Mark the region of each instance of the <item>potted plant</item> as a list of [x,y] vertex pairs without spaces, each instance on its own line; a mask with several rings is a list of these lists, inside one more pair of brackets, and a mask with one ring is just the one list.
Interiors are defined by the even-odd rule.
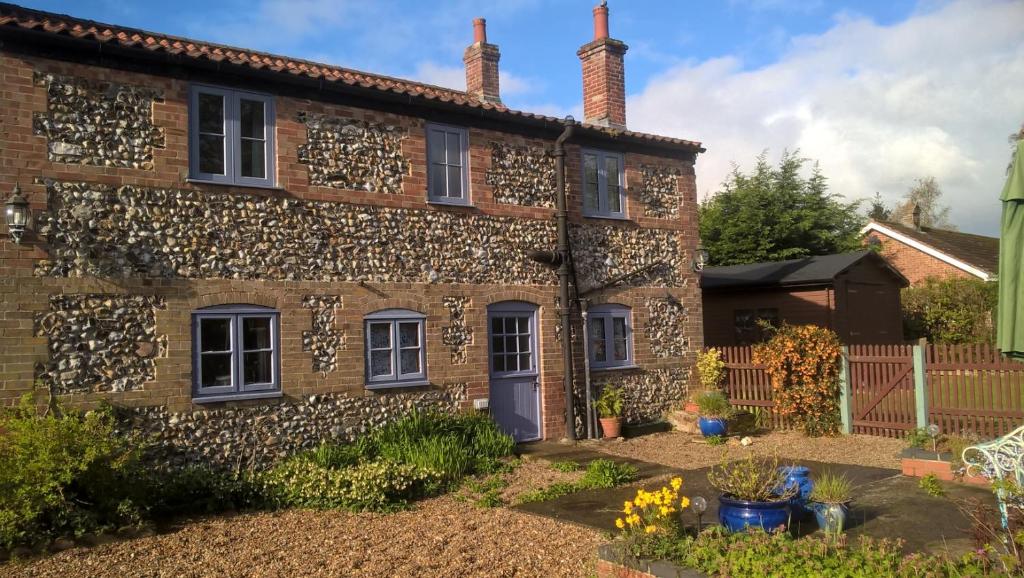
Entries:
[[727,435],[727,420],[732,411],[732,407],[724,394],[719,391],[709,391],[701,394],[696,400],[698,407],[699,417],[698,424],[703,437],[720,436]]
[[595,408],[598,413],[600,423],[603,433],[603,437],[607,439],[619,437],[621,432],[621,418],[623,406],[622,393],[621,388],[607,384],[603,389],[600,396],[595,403]]
[[699,391],[685,403],[684,410],[690,413],[696,413],[700,410],[696,400],[703,392],[716,390],[725,376],[726,368],[720,350],[716,348],[709,348],[697,354],[696,371],[700,387]]
[[709,484],[722,493],[719,497],[719,522],[731,532],[743,531],[748,526],[759,527],[768,532],[787,525],[791,514],[790,500],[798,490],[795,486],[786,483],[786,476],[779,467],[777,457],[756,457],[751,454],[747,458],[713,467],[708,474]]
[[809,497],[808,507],[814,512],[819,526],[828,535],[837,535],[842,532],[849,512],[852,484],[845,475],[828,472],[824,472],[814,480],[814,485]]

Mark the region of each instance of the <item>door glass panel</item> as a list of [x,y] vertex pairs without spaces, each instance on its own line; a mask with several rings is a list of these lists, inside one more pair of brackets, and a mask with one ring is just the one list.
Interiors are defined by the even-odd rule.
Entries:
[[371,349],[389,349],[391,346],[391,323],[370,323],[370,345]]
[[399,324],[399,341],[401,347],[417,347],[419,344],[419,322],[403,322]]
[[519,351],[517,347],[517,338],[514,336],[505,337],[505,351],[510,353],[514,353]]
[[518,317],[518,332],[521,334],[529,334],[529,317]]
[[200,351],[204,352],[223,351],[231,351],[231,319],[203,318],[200,321],[200,328],[201,338]]
[[493,358],[493,371],[498,372],[506,372],[505,355],[495,355]]
[[506,365],[507,371],[511,372],[520,370],[518,363],[518,355],[514,354],[505,355],[506,359]]
[[517,325],[516,318],[512,317],[506,317],[504,323],[504,333],[509,334],[515,334],[517,331]]
[[491,323],[491,334],[499,334],[503,333],[503,319],[499,317],[495,317],[497,318],[492,318]]
[[216,353],[214,354],[202,354],[201,359],[201,387],[228,386],[232,385],[231,375],[232,353]]
[[370,352],[370,369],[371,377],[386,376],[393,374],[391,367],[392,361],[392,356],[390,350],[378,350]]
[[492,353],[504,353],[504,338],[500,337],[492,337]]
[[259,352],[248,352],[243,354],[243,364],[244,384],[255,384],[270,383],[273,381],[272,374],[272,352],[268,351],[261,351]]
[[243,349],[247,351],[261,349],[271,349],[271,318],[267,317],[246,317],[242,319],[242,333]]
[[527,371],[532,369],[531,364],[531,355],[528,353],[524,353],[519,355],[519,371]]
[[400,360],[401,374],[407,375],[410,374],[420,374],[420,350],[418,349],[405,349],[401,351]]
[[518,339],[518,352],[530,352],[530,335],[521,335]]

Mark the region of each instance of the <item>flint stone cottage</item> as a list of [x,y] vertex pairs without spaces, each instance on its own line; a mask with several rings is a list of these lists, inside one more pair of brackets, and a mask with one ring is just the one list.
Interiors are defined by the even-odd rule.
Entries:
[[[32,391],[41,404],[49,392],[69,407],[89,408],[105,399],[120,409],[126,427],[156,436],[170,465],[192,460],[257,466],[325,439],[347,439],[415,407],[445,411],[487,411],[520,441],[586,434],[588,394],[612,382],[625,388],[627,422],[648,422],[684,395],[695,353],[702,347],[700,293],[691,262],[697,243],[694,165],[701,144],[626,130],[623,60],[627,46],[609,37],[607,6],[594,8],[595,37],[577,52],[584,68],[584,122],[513,111],[500,102],[497,46],[488,43],[483,18],[474,22],[474,41],[465,51],[467,90],[459,91],[331,66],[0,4],[0,187],[7,196],[17,187],[30,204],[33,219],[20,239],[0,234],[0,404],[11,405]],[[566,251],[558,251],[559,158],[563,159],[568,225]],[[570,302],[561,301],[555,264],[573,282]],[[552,155],[570,125],[562,158]],[[560,329],[562,312],[571,314],[568,336]],[[567,412],[566,375],[574,411]]]

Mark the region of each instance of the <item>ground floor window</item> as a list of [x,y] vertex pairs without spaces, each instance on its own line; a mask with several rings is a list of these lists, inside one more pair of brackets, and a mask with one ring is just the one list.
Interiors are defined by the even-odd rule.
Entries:
[[197,400],[235,396],[246,396],[280,392],[279,349],[279,313],[274,309],[250,305],[228,305],[197,310],[193,314],[193,395]]
[[601,305],[588,310],[588,336],[590,340],[589,346],[591,366],[595,368],[606,368],[630,366],[634,364],[633,358],[632,329],[630,309],[621,305]]
[[422,385],[427,384],[425,348],[425,315],[414,311],[397,309],[375,312],[365,318],[366,362],[367,388],[377,388]]

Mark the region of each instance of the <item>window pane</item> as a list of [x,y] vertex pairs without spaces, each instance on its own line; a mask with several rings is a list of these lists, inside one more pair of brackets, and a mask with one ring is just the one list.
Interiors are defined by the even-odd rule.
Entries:
[[370,349],[391,349],[391,323],[370,323]]
[[512,354],[507,354],[505,363],[506,365],[506,371],[519,371],[520,369],[518,365],[518,355]]
[[592,338],[592,348],[595,362],[605,362],[607,359],[607,354],[605,344],[605,340],[600,338]]
[[461,199],[463,197],[462,184],[462,178],[461,167],[455,166],[447,166],[448,186],[447,196],[453,198],[457,198]]
[[530,352],[530,338],[527,334],[519,337],[519,347],[518,352]]
[[251,352],[243,354],[243,362],[244,384],[253,384],[270,383],[273,381],[272,374],[272,352],[268,351],[261,352]]
[[428,146],[429,161],[432,163],[445,163],[445,133],[437,130],[430,130],[428,140],[429,141]]
[[604,158],[605,164],[606,180],[609,187],[614,186],[620,186],[619,158],[615,156],[608,156]]
[[404,322],[399,324],[399,341],[401,347],[415,347],[419,345],[419,322]]
[[605,349],[604,329],[605,318],[601,317],[591,317],[588,321],[588,331],[591,342],[591,347],[593,359],[598,362],[602,362],[607,360],[607,353]]
[[522,334],[529,334],[529,317],[518,317],[518,332]]
[[495,355],[493,358],[494,368],[493,368],[495,372],[502,372],[506,371],[505,359],[505,355]]
[[501,334],[503,331],[503,318],[492,318],[491,323],[491,330],[492,334]]
[[608,211],[614,213],[622,213],[622,201],[620,193],[620,187],[609,184],[608,189]]
[[625,361],[627,358],[627,343],[625,339],[615,339],[613,345],[613,360],[620,361]]
[[531,364],[531,356],[529,353],[519,354],[519,371],[527,371],[532,369]]
[[454,165],[461,165],[461,137],[460,133],[450,132],[446,134],[446,143],[447,163]]
[[380,351],[371,351],[370,356],[370,369],[371,377],[387,376],[392,374],[392,356],[390,350],[382,350]]
[[612,317],[613,331],[613,338],[618,339],[625,339],[626,335],[626,322],[625,318],[621,317]]
[[400,362],[401,374],[405,375],[412,374],[417,374],[421,372],[420,367],[420,350],[418,349],[409,349],[401,351]]
[[244,138],[250,138],[261,139],[265,138],[265,122],[264,103],[261,101],[248,100],[243,98],[239,100],[240,108],[240,136]]
[[246,317],[242,319],[243,350],[268,349],[272,348],[271,341],[271,318],[267,317]]
[[201,355],[201,379],[200,384],[202,387],[225,386],[231,386],[232,357],[232,353],[218,353],[214,354],[205,354]]
[[199,171],[203,173],[225,175],[224,164],[224,137],[215,135],[209,135],[201,134],[199,137]]
[[203,93],[198,94],[198,101],[199,129],[200,133],[224,134],[224,99],[222,95]]
[[231,319],[222,319],[200,318],[200,332],[201,336],[200,351],[204,352],[215,351],[231,351]]
[[517,343],[517,339],[514,335],[509,337],[505,337],[505,351],[511,353],[518,352]]
[[432,164],[430,167],[430,194],[436,197],[447,197],[446,166],[442,164]]
[[241,174],[243,177],[266,178],[265,155],[265,149],[266,145],[265,141],[241,139]]
[[504,339],[501,337],[492,337],[492,348],[494,353],[504,353]]
[[512,317],[505,317],[504,333],[509,334],[514,334],[518,331],[516,329],[517,325],[516,318]]

